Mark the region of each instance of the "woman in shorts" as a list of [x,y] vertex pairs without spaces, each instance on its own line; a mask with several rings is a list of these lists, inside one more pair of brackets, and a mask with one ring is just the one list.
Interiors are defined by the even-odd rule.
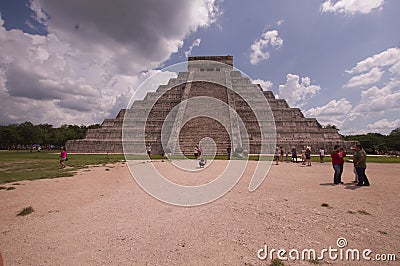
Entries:
[[65,168],[65,161],[67,161],[67,153],[65,148],[64,147],[60,154],[60,162],[61,168]]

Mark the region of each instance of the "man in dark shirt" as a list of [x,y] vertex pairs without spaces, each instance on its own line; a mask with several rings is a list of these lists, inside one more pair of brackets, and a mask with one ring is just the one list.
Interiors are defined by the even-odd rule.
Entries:
[[366,169],[366,153],[363,148],[361,144],[357,144],[356,146],[356,150],[354,154],[353,160],[354,166],[356,170],[358,178],[358,182],[357,186],[370,186],[369,180],[368,179],[365,173]]

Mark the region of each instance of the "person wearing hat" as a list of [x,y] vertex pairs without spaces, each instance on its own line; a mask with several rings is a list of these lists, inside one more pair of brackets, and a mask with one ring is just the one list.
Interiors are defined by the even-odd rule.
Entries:
[[356,170],[358,178],[358,181],[357,186],[370,186],[370,184],[365,172],[366,170],[366,157],[367,157],[366,153],[361,144],[357,144],[355,150],[354,157],[353,155],[353,160],[354,166]]

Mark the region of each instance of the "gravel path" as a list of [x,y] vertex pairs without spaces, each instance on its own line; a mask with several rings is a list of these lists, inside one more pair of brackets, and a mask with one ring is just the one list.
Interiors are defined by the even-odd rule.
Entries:
[[[73,177],[19,182],[15,190],[0,190],[0,249],[5,265],[214,265],[269,265],[269,260],[262,261],[257,258],[257,251],[267,245],[269,249],[314,249],[318,252],[330,246],[337,248],[336,242],[339,237],[347,238],[348,248],[363,250],[369,248],[375,253],[395,253],[398,261],[387,265],[398,265],[400,256],[400,217],[399,212],[400,164],[368,164],[367,173],[372,187],[355,187],[351,182],[353,178],[352,165],[345,164],[344,185],[332,186],[333,169],[329,163],[314,163],[312,167],[305,167],[300,164],[284,163],[272,165],[270,173],[262,185],[254,192],[248,192],[247,188],[256,162],[250,162],[244,176],[230,193],[213,203],[197,207],[176,207],[161,202],[146,194],[133,180],[126,165],[121,163],[83,170]],[[226,162],[216,161],[204,171],[197,172],[191,181],[181,180],[176,175],[170,178],[185,184],[198,184],[203,178],[208,182],[214,173],[220,172]],[[326,256],[322,264],[351,265],[365,265],[366,261],[354,262],[335,261]],[[155,162],[157,170],[172,173],[171,166],[166,162]],[[26,216],[15,216],[21,209],[32,205],[34,212]],[[287,261],[284,265],[312,265],[307,261]],[[376,262],[367,264],[380,265]]]

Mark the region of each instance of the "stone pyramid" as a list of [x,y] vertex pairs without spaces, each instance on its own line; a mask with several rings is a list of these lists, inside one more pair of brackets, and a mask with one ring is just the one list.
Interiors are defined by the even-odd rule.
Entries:
[[[330,151],[334,145],[348,146],[336,129],[328,128],[323,128],[315,118],[306,118],[299,108],[291,108],[284,99],[276,99],[272,91],[263,91],[259,84],[253,84],[251,80],[233,67],[233,56],[196,56],[188,58],[187,71],[179,72],[176,78],[171,78],[167,85],[159,85],[155,92],[148,92],[143,100],[136,100],[128,110],[122,109],[115,119],[105,119],[100,129],[89,129],[84,139],[67,141],[66,147],[69,153],[121,153],[125,152],[134,153],[145,153],[145,146],[150,144],[152,148],[152,154],[163,154],[168,152],[192,155],[195,146],[200,144],[218,155],[227,155],[227,149],[236,150],[246,150],[251,154],[259,154],[272,153],[276,146],[283,147],[285,151],[290,151],[294,146],[299,151],[306,146],[311,146],[313,153],[318,153],[321,146]],[[213,140],[201,143],[208,138]]]

